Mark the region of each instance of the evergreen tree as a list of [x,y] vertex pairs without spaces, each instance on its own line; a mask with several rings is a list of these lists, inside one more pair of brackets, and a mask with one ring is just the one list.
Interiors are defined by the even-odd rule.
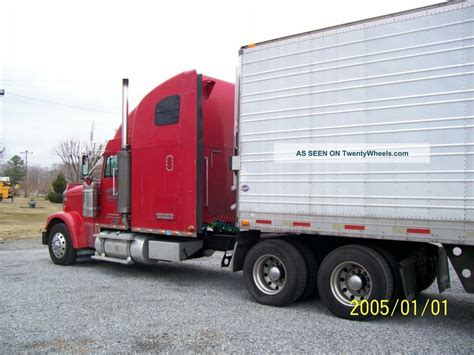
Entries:
[[14,186],[19,182],[25,177],[26,171],[23,160],[17,155],[15,155],[7,162],[7,166],[2,175],[10,177],[10,181],[12,186]]
[[63,174],[64,173],[59,173],[56,178],[52,183],[52,187],[54,192],[62,194],[65,190],[67,186],[67,182]]
[[63,193],[65,190],[67,186],[67,182],[63,174],[59,173],[55,179],[52,182],[51,186],[53,191],[50,192],[47,197],[50,202],[55,203],[62,203],[63,201]]

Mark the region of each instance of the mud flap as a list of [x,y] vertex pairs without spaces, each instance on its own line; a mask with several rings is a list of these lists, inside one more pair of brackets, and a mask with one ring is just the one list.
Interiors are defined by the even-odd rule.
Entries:
[[260,238],[260,231],[246,231],[244,232],[240,232],[235,243],[232,255],[231,268],[233,272],[241,271],[243,268],[244,262],[246,255],[251,248],[257,243]]
[[409,301],[416,299],[418,293],[416,281],[416,270],[415,265],[416,261],[414,256],[402,260],[399,264],[399,268],[402,281],[402,285],[405,296]]
[[450,277],[449,272],[447,255],[445,249],[442,247],[438,247],[437,266],[437,279],[439,292],[441,293],[450,288],[451,287],[450,282]]

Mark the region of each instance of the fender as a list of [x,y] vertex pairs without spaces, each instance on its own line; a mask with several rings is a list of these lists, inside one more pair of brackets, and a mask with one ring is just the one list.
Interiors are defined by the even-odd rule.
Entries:
[[74,249],[89,248],[88,242],[89,238],[86,234],[84,227],[84,222],[82,218],[79,213],[73,211],[69,212],[60,211],[48,216],[45,231],[43,231],[43,244],[48,244],[48,234],[51,229],[55,224],[60,223],[65,223],[70,233],[72,244]]

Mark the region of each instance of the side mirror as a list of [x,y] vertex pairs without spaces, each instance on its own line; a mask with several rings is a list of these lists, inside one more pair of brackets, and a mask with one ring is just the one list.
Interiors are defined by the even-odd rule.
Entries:
[[82,177],[87,177],[89,174],[89,159],[87,155],[82,155],[81,164],[81,173]]

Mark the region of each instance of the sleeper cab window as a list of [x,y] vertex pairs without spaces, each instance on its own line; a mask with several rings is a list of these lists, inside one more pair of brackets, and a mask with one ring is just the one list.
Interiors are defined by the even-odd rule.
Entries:
[[176,123],[179,119],[179,113],[180,99],[179,95],[171,95],[173,96],[168,96],[163,99],[156,104],[155,111],[155,126],[163,126]]
[[[115,155],[111,156],[108,156],[106,157],[105,166],[104,176],[105,178],[110,177],[117,176],[118,171],[117,160],[117,156]],[[115,169],[115,173],[114,171]]]
[[162,99],[157,104],[155,110],[155,125],[157,126],[168,125],[177,123],[179,119],[180,109],[180,95],[173,95]]

